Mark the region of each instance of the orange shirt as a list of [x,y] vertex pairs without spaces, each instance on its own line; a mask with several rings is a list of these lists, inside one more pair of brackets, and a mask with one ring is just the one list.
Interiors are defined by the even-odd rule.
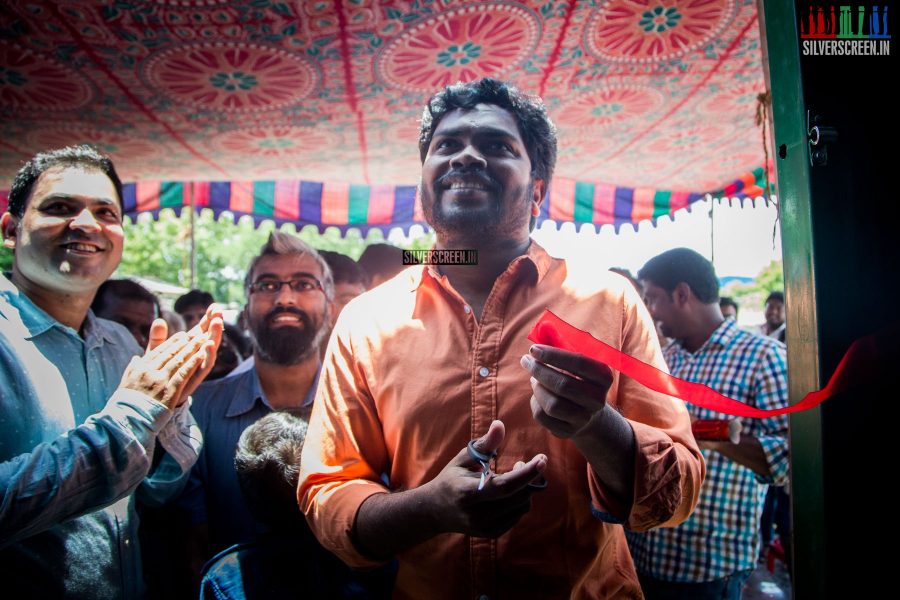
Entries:
[[548,488],[532,496],[532,510],[509,531],[495,540],[445,533],[401,553],[395,598],[615,598],[642,597],[621,525],[604,522],[594,513],[611,513],[636,530],[681,523],[697,501],[704,468],[683,402],[648,390],[616,373],[606,400],[630,421],[638,444],[633,506],[610,506],[588,463],[571,442],[555,437],[532,420],[529,375],[518,363],[532,343],[525,338],[545,307],[600,339],[665,370],[651,319],[631,284],[618,275],[589,269],[581,273],[532,242],[526,255],[516,258],[496,281],[479,322],[446,278],[430,267],[414,267],[349,303],[340,317],[328,347],[303,454],[298,498],[312,528],[322,543],[353,567],[377,564],[356,550],[350,537],[359,505],[372,494],[417,487],[433,479],[469,440],[484,435],[493,419],[503,420],[507,434],[496,461],[497,473],[511,470],[515,462],[546,453]]

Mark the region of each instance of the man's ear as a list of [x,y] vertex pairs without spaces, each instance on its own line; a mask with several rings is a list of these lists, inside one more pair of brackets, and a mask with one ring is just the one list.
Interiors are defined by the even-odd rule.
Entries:
[[333,299],[327,302],[327,314],[328,320],[332,328],[334,327],[337,315],[336,306]]
[[17,232],[17,226],[19,222],[19,218],[13,215],[9,212],[5,212],[0,219],[0,229],[2,229],[3,241],[3,246],[11,250],[15,251]]
[[534,179],[532,203],[532,215],[536,217],[539,215],[540,207],[546,195],[547,190],[547,186],[545,181],[541,179]]
[[674,289],[672,293],[673,300],[677,305],[682,306],[686,304],[692,296],[692,292],[689,285],[685,282],[679,282]]

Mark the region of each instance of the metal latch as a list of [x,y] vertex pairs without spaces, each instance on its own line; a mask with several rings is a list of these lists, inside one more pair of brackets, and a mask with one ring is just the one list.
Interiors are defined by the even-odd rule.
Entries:
[[821,124],[822,118],[818,115],[813,115],[808,109],[807,114],[807,132],[808,138],[809,158],[811,166],[826,166],[828,159],[828,144],[837,141],[838,137],[837,129]]

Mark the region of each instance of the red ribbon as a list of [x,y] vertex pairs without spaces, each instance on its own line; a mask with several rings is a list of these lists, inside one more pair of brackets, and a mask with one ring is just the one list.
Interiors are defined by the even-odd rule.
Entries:
[[529,334],[528,339],[537,343],[581,354],[603,363],[649,388],[704,408],[731,415],[743,417],[764,418],[805,410],[817,406],[827,398],[845,390],[859,381],[865,380],[874,373],[877,354],[874,335],[856,340],[842,359],[826,387],[821,390],[807,394],[804,398],[794,405],[770,410],[759,409],[720,394],[706,385],[683,380],[643,362],[595,338],[588,333],[573,326],[546,309]]

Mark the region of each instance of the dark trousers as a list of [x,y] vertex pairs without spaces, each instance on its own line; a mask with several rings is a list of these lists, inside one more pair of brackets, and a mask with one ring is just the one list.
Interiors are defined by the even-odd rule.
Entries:
[[680,582],[664,581],[641,575],[639,578],[646,600],[740,600],[743,587],[753,570],[737,571],[725,578],[704,582]]

